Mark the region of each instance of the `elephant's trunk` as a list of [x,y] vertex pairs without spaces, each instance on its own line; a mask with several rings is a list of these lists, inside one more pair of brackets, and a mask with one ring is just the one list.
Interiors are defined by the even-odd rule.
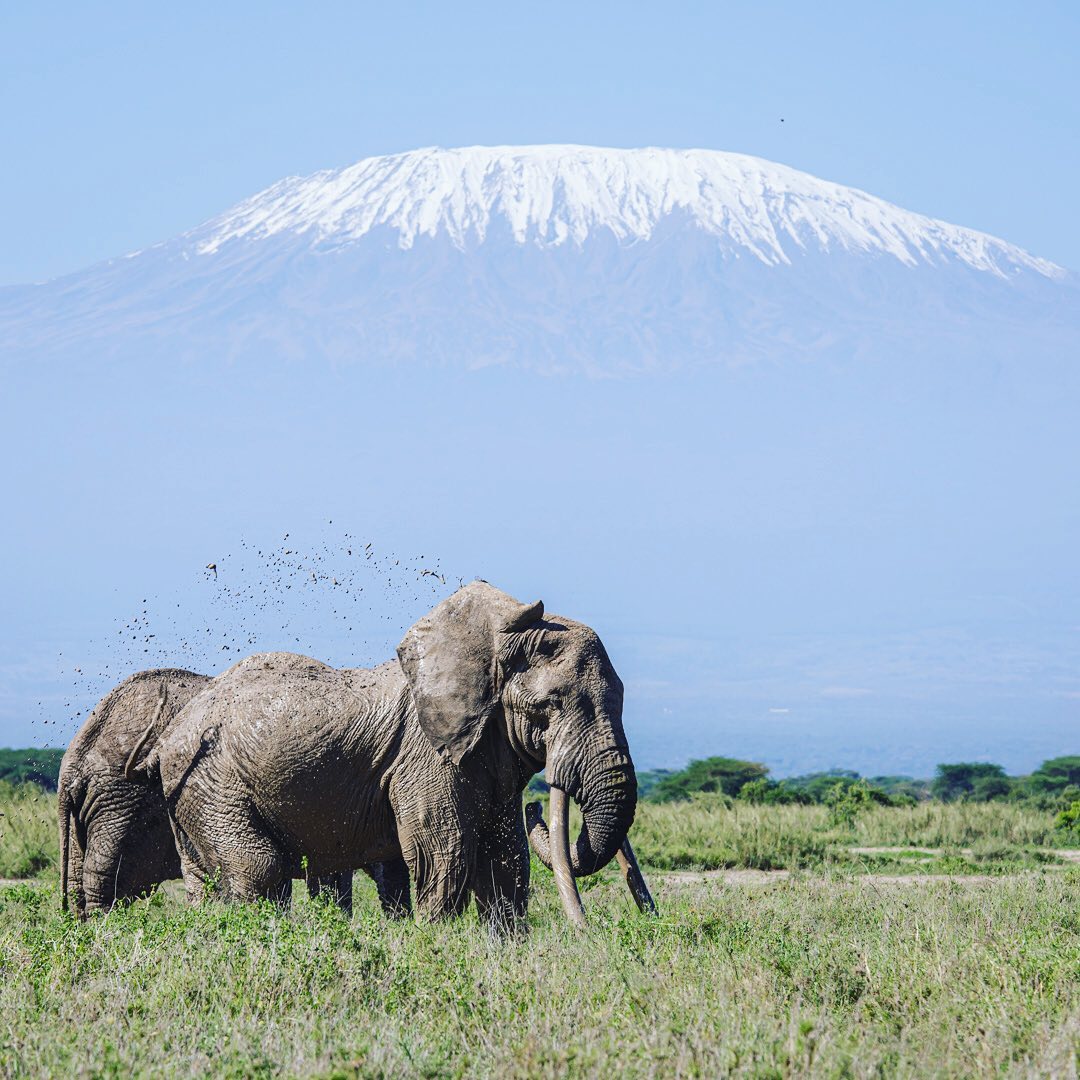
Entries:
[[[634,819],[637,795],[636,775],[628,755],[624,750],[614,749],[598,756],[576,784],[573,772],[561,783],[561,770],[557,764],[550,771],[552,788],[567,792],[580,806],[583,821],[579,835],[570,852],[570,866],[575,877],[591,875],[599,871],[611,861],[619,850]],[[552,866],[550,837],[541,817],[532,812],[530,823],[530,837],[539,858],[548,866]]]

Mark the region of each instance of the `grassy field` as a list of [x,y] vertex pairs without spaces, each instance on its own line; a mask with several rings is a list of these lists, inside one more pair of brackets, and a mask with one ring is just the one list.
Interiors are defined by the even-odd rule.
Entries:
[[[1054,829],[1054,813],[1008,803],[925,803],[911,808],[871,807],[859,815],[852,827],[831,825],[825,806],[756,806],[724,800],[723,796],[700,796],[690,803],[640,804],[632,838],[640,860],[656,870],[712,870],[720,868],[846,870],[853,872],[983,873],[1065,865],[1052,851],[1076,846],[1076,837]],[[57,859],[56,797],[30,785],[0,785],[0,877],[55,876]],[[902,850],[867,852],[866,848],[890,848]],[[911,849],[934,849],[934,855]]]
[[[708,869],[725,868],[847,870],[858,872],[982,873],[1067,865],[1053,850],[1074,847],[1077,838],[1054,829],[1054,814],[1008,803],[928,803],[909,808],[872,806],[859,815],[851,827],[831,825],[825,806],[755,806],[735,803],[729,808],[720,797],[701,796],[690,803],[642,804],[632,837],[640,858],[651,866],[666,869]],[[896,848],[892,851],[866,851],[870,848]]]
[[[1061,845],[1050,816],[1002,805],[873,809],[848,830],[832,827],[818,807],[724,808],[720,800],[643,808],[633,834],[662,910],[659,920],[640,916],[610,868],[584,891],[591,929],[575,936],[563,924],[549,873],[535,867],[530,934],[515,940],[493,939],[473,916],[437,927],[386,923],[365,880],[358,877],[358,910],[352,921],[305,899],[284,916],[267,906],[184,908],[173,889],[82,926],[60,915],[55,870],[54,804],[48,796],[0,796],[0,875],[24,865],[38,880],[0,888],[0,1076],[164,1074],[374,1076],[862,1076],[1075,1075],[1080,1061],[1080,868],[1037,860],[1033,853]],[[998,872],[952,877],[865,874],[866,860],[851,847],[941,848],[940,856]],[[723,866],[795,869],[793,874],[734,885],[667,874],[663,868],[708,869]],[[1018,859],[1043,868],[1014,872]]]

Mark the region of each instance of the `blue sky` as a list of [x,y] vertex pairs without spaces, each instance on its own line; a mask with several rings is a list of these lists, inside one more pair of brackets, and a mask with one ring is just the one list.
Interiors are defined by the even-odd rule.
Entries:
[[169,237],[280,178],[422,145],[548,142],[709,147],[760,155],[880,195],[901,205],[996,234],[1072,268],[1080,268],[1080,220],[1071,208],[1072,192],[1080,188],[1080,7],[1070,2],[989,3],[667,4],[612,3],[527,5],[200,3],[170,6],[115,2],[108,5],[6,5],[0,17],[0,90],[5,168],[0,171],[0,284],[39,280]]
[[[12,519],[0,533],[0,743],[63,743],[115,676],[152,663],[186,663],[209,673],[251,648],[297,648],[341,664],[380,661],[432,599],[396,561],[440,559],[450,584],[476,574],[600,628],[628,678],[628,727],[647,765],[715,752],[761,758],[784,772],[833,765],[927,772],[937,760],[988,753],[1018,770],[1074,746],[1080,687],[1076,384],[1034,375],[1027,359],[1002,374],[973,367],[929,372],[903,364],[754,375],[739,392],[721,373],[657,381],[566,384],[503,373],[424,375],[291,369],[186,371],[163,362],[131,371],[19,361],[6,372],[0,419]],[[0,16],[2,131],[0,285],[46,279],[177,234],[281,178],[419,146],[551,142],[719,148],[760,155],[1011,241],[1080,270],[1080,224],[1072,204],[1080,183],[1080,7],[1070,3],[870,4],[816,4],[367,5],[7,5]],[[490,454],[487,430],[509,405],[515,434],[558,429],[602,481],[571,492],[558,471],[522,473],[513,453]],[[386,572],[346,603],[319,585],[301,594],[266,571],[286,546],[310,569],[352,572],[347,535],[374,542]],[[505,514],[490,492],[517,491],[533,513]],[[230,593],[245,558],[251,594]],[[213,558],[224,567],[219,581],[202,569]]]

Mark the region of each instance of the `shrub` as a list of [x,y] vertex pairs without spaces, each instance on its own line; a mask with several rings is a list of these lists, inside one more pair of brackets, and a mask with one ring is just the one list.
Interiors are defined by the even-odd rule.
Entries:
[[1059,830],[1068,831],[1080,831],[1080,799],[1072,802],[1070,806],[1064,809],[1058,813],[1055,819],[1055,828]]
[[834,785],[826,797],[825,803],[829,811],[829,823],[833,826],[852,828],[859,814],[873,805],[876,801],[869,786],[864,779],[852,783],[846,784],[841,780]]
[[806,793],[792,788],[784,781],[776,782],[764,776],[745,783],[739,792],[738,800],[755,805],[808,805],[813,801]]
[[971,796],[975,790],[975,786],[978,780],[1000,779],[1008,782],[1002,765],[988,763],[968,762],[952,764],[939,764],[930,788],[933,796],[947,802]]
[[682,771],[663,777],[650,794],[649,798],[660,803],[686,799],[696,793],[721,793],[735,798],[747,783],[766,777],[768,770],[763,764],[724,757],[712,757],[702,760],[694,760]]

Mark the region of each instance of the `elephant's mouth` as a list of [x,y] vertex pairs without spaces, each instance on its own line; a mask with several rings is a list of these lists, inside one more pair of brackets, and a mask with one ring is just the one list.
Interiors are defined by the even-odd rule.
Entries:
[[[572,863],[569,835],[569,795],[562,789],[552,785],[550,792],[551,829],[544,821],[540,802],[529,803],[525,808],[526,822],[530,844],[540,860],[553,871],[563,908],[571,924],[579,928],[585,928],[584,910],[576,884],[574,867]],[[624,835],[615,855],[626,883],[640,911],[656,915],[657,909],[640,869],[628,837]],[[578,876],[589,872],[578,868]]]

